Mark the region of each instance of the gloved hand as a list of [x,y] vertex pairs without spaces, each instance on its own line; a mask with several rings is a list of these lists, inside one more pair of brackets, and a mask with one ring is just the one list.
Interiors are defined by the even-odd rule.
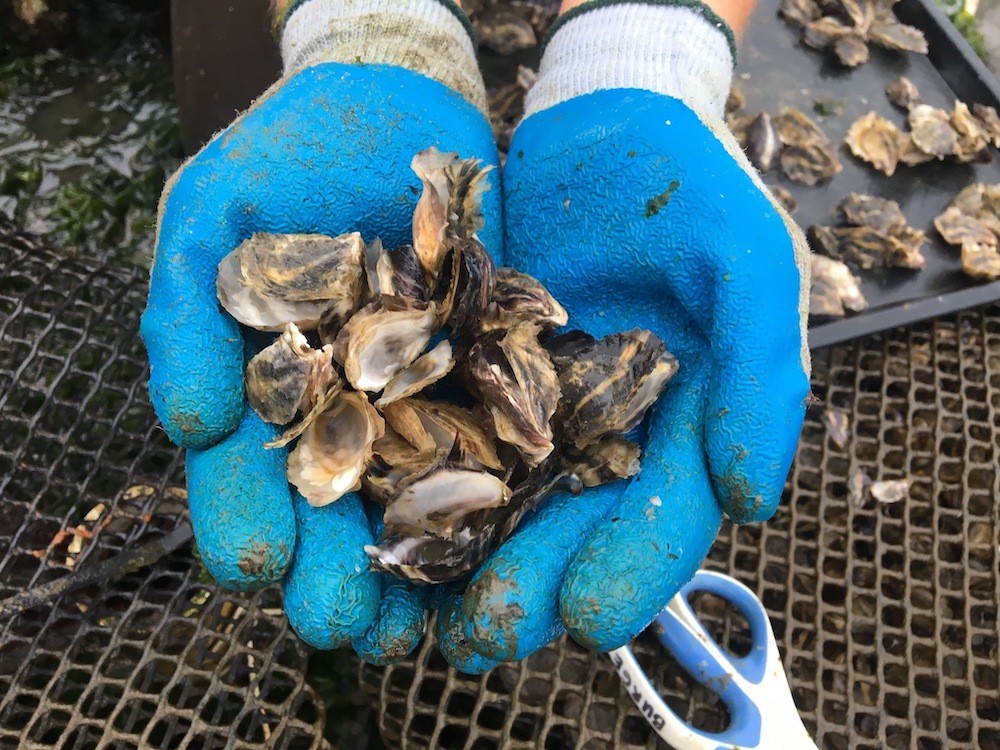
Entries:
[[599,0],[562,15],[550,32],[536,85],[528,94],[525,117],[515,134],[504,173],[506,263],[539,278],[570,313],[570,326],[598,336],[642,326],[661,335],[681,367],[649,415],[640,473],[630,481],[549,500],[442,609],[437,635],[450,662],[466,672],[481,672],[501,660],[523,658],[567,630],[582,645],[602,652],[624,645],[646,627],[702,563],[718,531],[723,511],[739,524],[767,520],[775,512],[800,431],[808,392],[809,357],[805,339],[809,255],[802,233],[769,194],[722,121],[734,60],[732,32],[708,8],[690,0],[633,2]]
[[[408,167],[415,153],[432,146],[497,165],[497,154],[487,118],[485,93],[467,19],[450,0],[311,0],[293,2],[284,21],[281,44],[286,75],[170,179],[161,201],[155,262],[141,330],[151,362],[150,397],[171,440],[187,448],[187,473],[191,515],[199,550],[210,573],[222,584],[235,589],[255,589],[284,578],[286,613],[302,639],[323,649],[350,642],[371,662],[403,657],[419,640],[424,630],[424,593],[370,571],[363,546],[372,542],[373,530],[357,496],[351,495],[323,508],[312,508],[286,482],[287,450],[262,447],[279,432],[246,407],[243,383],[244,337],[238,324],[220,309],[216,295],[217,266],[222,257],[255,232],[339,234],[359,230],[368,242],[378,236],[390,247],[410,241],[412,216],[421,183]],[[485,194],[483,242],[496,256],[500,242],[500,189]]]

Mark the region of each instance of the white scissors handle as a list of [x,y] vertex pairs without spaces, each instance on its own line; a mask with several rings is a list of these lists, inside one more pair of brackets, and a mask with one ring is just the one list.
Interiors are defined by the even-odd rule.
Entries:
[[[659,639],[689,674],[721,697],[730,710],[730,726],[722,733],[701,732],[687,723],[669,708],[642,670],[628,646],[612,651],[609,655],[630,697],[660,737],[679,750],[817,750],[801,721],[794,703],[766,611],[753,592],[733,578],[717,573],[701,571],[671,601],[654,623]],[[707,632],[687,602],[688,593],[700,590],[715,594],[740,610],[750,625],[753,645],[748,656],[737,658],[725,653]]]

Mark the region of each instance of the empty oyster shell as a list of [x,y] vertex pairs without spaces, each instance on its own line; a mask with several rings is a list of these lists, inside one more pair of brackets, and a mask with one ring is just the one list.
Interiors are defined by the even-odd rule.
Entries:
[[385,423],[363,393],[342,390],[328,410],[319,415],[305,431],[296,447],[288,456],[288,479],[311,505],[318,507],[324,506],[361,487],[361,478],[367,462],[371,456],[374,442],[384,435]]
[[496,328],[511,328],[522,323],[537,323],[543,330],[556,328],[565,325],[568,320],[568,313],[549,293],[542,284],[532,277],[509,268],[502,267],[497,269],[496,281],[490,303],[480,324],[482,330],[490,330]]
[[426,532],[445,539],[451,539],[461,521],[472,512],[505,506],[511,500],[511,491],[503,481],[492,474],[453,466],[445,461],[400,486],[397,496],[386,505],[384,519],[386,535],[406,533],[416,536]]
[[983,244],[972,242],[963,242],[961,248],[961,262],[963,271],[972,278],[993,281],[1000,278],[1000,253],[997,248],[996,240],[988,244]]
[[868,40],[885,48],[903,51],[910,51],[926,55],[929,49],[923,32],[914,27],[898,22],[890,10],[884,8],[884,12],[878,12],[868,31]]
[[453,368],[455,361],[450,342],[444,339],[428,352],[422,355],[410,365],[393,376],[385,388],[380,398],[375,402],[375,406],[380,409],[392,402],[415,394],[444,377]]
[[891,103],[905,110],[908,110],[917,104],[921,103],[921,99],[919,91],[914,83],[908,77],[901,76],[887,85],[885,93]]
[[485,333],[470,346],[467,363],[469,377],[491,415],[499,439],[516,447],[529,466],[536,466],[551,453],[554,447],[550,421],[560,399],[559,381],[549,355],[538,341],[540,328],[537,324],[522,324],[505,331],[499,330]]
[[447,456],[447,451],[420,452],[391,428],[387,426],[383,436],[373,443],[371,455],[362,478],[362,487],[368,497],[383,508],[397,494],[399,485],[411,477],[424,472]]
[[276,341],[253,357],[247,365],[245,380],[248,401],[256,413],[266,422],[283,425],[291,421],[299,411],[308,411],[339,377],[332,366],[333,348],[328,345],[319,350],[312,349],[297,327],[292,322]]
[[996,244],[996,236],[991,229],[973,215],[968,215],[955,206],[951,206],[934,219],[934,224],[943,239],[950,244],[960,246],[967,242],[984,245],[991,244]]
[[922,151],[914,144],[911,133],[901,133],[898,144],[898,161],[910,166],[926,163],[933,160],[933,156]]
[[867,162],[888,176],[892,176],[898,164],[901,138],[903,134],[895,124],[872,110],[854,122],[850,127],[845,141],[855,156]]
[[868,303],[860,287],[860,281],[843,262],[813,253],[812,257],[812,268],[809,315],[843,317],[847,311],[857,312],[866,308]]
[[993,107],[976,103],[972,105],[972,112],[980,121],[985,129],[990,133],[993,145],[997,148],[1000,148],[1000,117]]
[[851,193],[839,203],[839,208],[848,223],[857,226],[869,226],[881,232],[893,233],[903,230],[906,226],[906,218],[899,205],[894,201],[874,196],[855,193]]
[[476,159],[459,159],[457,153],[443,154],[434,147],[416,154],[410,166],[423,183],[423,189],[415,210],[413,222],[413,248],[424,270],[426,283],[432,293],[436,289],[446,256],[454,247],[456,241],[470,239],[483,225],[481,206],[483,193],[491,187],[485,178],[491,167],[481,167],[481,161]]
[[977,158],[982,151],[987,148],[991,141],[991,134],[980,120],[972,115],[967,105],[957,100],[950,116],[950,125],[958,136],[955,148],[955,155],[959,162],[969,162]]
[[920,251],[925,239],[924,234],[918,230],[910,230],[910,235],[903,237],[890,235],[869,226],[836,228],[832,230],[839,240],[839,250],[845,260],[865,269],[881,266],[909,268],[919,271],[927,262]]
[[589,444],[581,451],[567,450],[564,459],[564,465],[568,471],[578,476],[585,487],[595,487],[633,476],[639,472],[641,451],[640,446],[618,434],[608,434]]
[[342,329],[334,344],[334,357],[343,364],[348,381],[355,389],[372,392],[381,391],[397,373],[410,365],[424,350],[437,327],[437,312],[435,304],[399,297],[381,297],[355,314]]
[[958,135],[951,126],[949,114],[945,111],[925,104],[919,104],[910,109],[908,116],[910,128],[910,134],[914,143],[919,149],[940,159],[955,153],[958,141]]
[[364,547],[373,568],[416,583],[441,583],[457,579],[477,569],[486,559],[516,528],[525,514],[554,492],[564,489],[577,494],[582,490],[582,484],[577,476],[547,470],[534,472],[513,490],[511,499],[506,506],[483,510],[466,516],[447,540],[428,534],[416,537],[397,535],[384,535],[377,544]]
[[782,17],[792,26],[804,27],[821,16],[821,11],[817,4],[812,0],[782,0],[779,12]]
[[238,322],[262,330],[282,330],[286,323],[293,322],[302,330],[315,330],[323,313],[345,318],[359,305],[362,293],[364,244],[358,232],[331,238],[323,235],[281,235],[257,233],[224,258],[220,264],[217,284],[220,303]]
[[817,123],[800,110],[789,107],[781,107],[774,119],[774,126],[776,134],[783,144],[790,146],[797,146],[820,142],[829,142],[827,136]]
[[842,64],[848,67],[855,67],[868,61],[870,57],[870,50],[868,45],[861,36],[854,34],[850,34],[834,40],[832,47],[835,55]]
[[842,171],[843,166],[830,143],[810,143],[809,144],[788,146],[781,151],[780,161],[782,169],[788,178],[812,186],[825,179],[829,179]]
[[781,146],[768,112],[761,112],[748,126],[746,136],[746,153],[752,164],[762,173],[768,172],[773,165]]
[[473,468],[487,468],[500,471],[505,468],[497,453],[493,437],[486,432],[471,411],[454,404],[409,397],[385,405],[383,414],[390,427],[416,449],[422,452],[432,454],[442,451],[449,453],[454,449],[456,440],[460,442],[461,450],[479,464],[466,463]]
[[556,338],[547,344],[558,373],[563,399],[560,409],[560,419],[565,439],[581,450],[607,433],[623,433],[637,425],[668,382],[678,370],[678,363],[659,337],[647,330],[635,329],[626,333],[615,333],[598,340],[576,331]]
[[429,291],[424,280],[423,269],[412,245],[405,245],[390,249],[383,248],[381,241],[376,239],[373,250],[378,254],[375,270],[375,286],[372,290],[372,296],[380,295],[406,298],[423,301],[429,300]]

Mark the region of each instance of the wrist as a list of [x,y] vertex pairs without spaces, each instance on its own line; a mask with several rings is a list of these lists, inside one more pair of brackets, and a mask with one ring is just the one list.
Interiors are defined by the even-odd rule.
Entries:
[[680,99],[701,116],[710,115],[721,118],[735,63],[735,41],[731,29],[711,8],[696,0],[589,0],[560,15],[546,38],[537,82],[526,98],[525,117],[573,98],[605,89],[641,89]]
[[345,64],[380,64],[401,67],[433,79],[458,92],[485,114],[487,107],[485,88],[477,63],[471,23],[454,0],[279,0],[275,6],[275,21],[285,73],[323,62],[337,62]]

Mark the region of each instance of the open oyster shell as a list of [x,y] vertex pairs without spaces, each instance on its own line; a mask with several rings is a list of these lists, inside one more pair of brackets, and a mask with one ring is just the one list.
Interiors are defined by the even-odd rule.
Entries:
[[393,376],[384,389],[380,398],[375,402],[375,406],[380,409],[393,402],[417,393],[444,377],[455,364],[451,343],[447,340],[442,340],[432,349],[419,357],[410,365]]
[[853,274],[845,263],[814,253],[811,257],[812,268],[809,315],[843,317],[848,311],[858,312],[866,308],[868,304],[860,286],[860,280]]
[[410,365],[425,349],[437,327],[437,312],[435,304],[406,298],[383,296],[356,313],[341,330],[334,344],[334,357],[343,365],[347,379],[355,389],[370,392],[382,391],[397,373]]
[[875,168],[890,177],[894,174],[900,159],[900,147],[903,134],[896,125],[878,113],[872,111],[857,120],[850,126],[845,142],[855,156],[869,163]]
[[535,324],[520,324],[508,330],[491,331],[476,339],[469,349],[467,364],[470,379],[490,413],[499,439],[516,447],[528,466],[538,466],[554,449],[551,421],[560,397],[559,381],[550,357],[538,340],[539,326]]
[[558,373],[563,399],[560,411],[560,419],[565,439],[581,450],[607,433],[623,433],[635,427],[678,369],[677,361],[658,337],[650,331],[635,329],[627,333],[612,334],[600,340],[576,332],[554,339],[548,345]]
[[418,476],[412,477],[399,486],[397,494],[386,506],[384,515],[385,535],[407,533],[415,536],[426,533],[445,539],[451,538],[465,517],[477,511],[504,506],[510,501],[512,493],[503,480],[489,473],[453,465],[446,460]]
[[220,264],[217,284],[220,303],[239,323],[262,330],[282,330],[286,323],[293,322],[302,330],[315,330],[323,314],[344,319],[359,305],[362,297],[364,244],[358,232],[331,238],[323,235],[279,235],[258,232],[224,258]]
[[332,360],[333,355],[332,346],[328,345],[319,350],[313,349],[295,325],[291,322],[279,338],[252,358],[246,369],[245,381],[248,400],[251,406],[264,421],[280,425],[289,424],[299,411],[308,411],[339,377],[333,367]]
[[373,451],[373,443],[384,435],[385,424],[383,419],[369,402],[365,394],[352,391],[341,391],[330,409],[321,413],[305,431],[296,447],[288,456],[288,479],[313,506],[320,507],[335,501],[347,493],[360,489],[362,475]]

